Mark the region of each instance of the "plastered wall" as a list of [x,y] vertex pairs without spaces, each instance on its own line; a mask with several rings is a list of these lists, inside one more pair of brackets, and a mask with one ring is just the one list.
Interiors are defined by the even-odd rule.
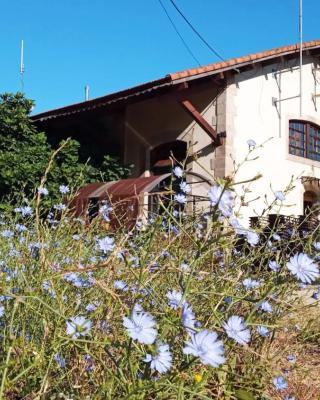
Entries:
[[[306,188],[301,181],[300,176],[309,176],[320,178],[320,162],[289,155],[289,119],[296,119],[308,120],[320,125],[320,116],[311,97],[320,86],[315,80],[312,70],[317,66],[317,60],[310,57],[306,57],[303,64],[302,75],[303,88],[302,93],[302,113],[301,118],[299,112],[300,98],[294,98],[278,102],[276,108],[271,98],[282,99],[299,95],[299,77],[298,58],[289,61],[264,67],[260,66],[235,76],[229,83],[227,91],[226,124],[227,128],[226,169],[226,175],[231,175],[233,171],[232,158],[239,164],[244,160],[248,152],[247,139],[253,139],[259,145],[263,143],[263,147],[257,149],[250,158],[259,157],[255,160],[246,162],[240,169],[235,180],[239,182],[252,178],[258,174],[262,174],[262,178],[249,184],[239,185],[237,191],[242,194],[244,185],[251,191],[244,196],[249,205],[241,208],[242,221],[248,221],[249,217],[262,212],[265,207],[265,194],[269,203],[274,199],[273,190],[284,190],[294,176],[294,189],[288,194],[280,213],[288,215],[303,215],[303,194]],[[260,198],[251,202],[256,197]],[[315,186],[314,190],[320,190]]]

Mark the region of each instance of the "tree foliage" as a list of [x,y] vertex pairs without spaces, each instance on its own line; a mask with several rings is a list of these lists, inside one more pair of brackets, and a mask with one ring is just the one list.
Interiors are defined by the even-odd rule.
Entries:
[[[30,113],[33,105],[33,101],[26,99],[22,93],[11,94],[7,93],[0,95],[0,201],[4,202],[9,198],[17,198],[21,193],[22,188],[25,195],[30,196],[38,186],[54,150],[48,142],[45,133],[37,131],[30,118]],[[70,138],[55,158],[48,174],[46,185],[50,193],[50,198],[53,202],[58,195],[58,188],[60,184],[67,184],[74,188],[94,181],[115,180],[126,177],[130,172],[130,167],[122,166],[116,158],[106,155],[100,165],[94,166],[89,160],[85,163],[81,162],[79,157],[80,143]]]

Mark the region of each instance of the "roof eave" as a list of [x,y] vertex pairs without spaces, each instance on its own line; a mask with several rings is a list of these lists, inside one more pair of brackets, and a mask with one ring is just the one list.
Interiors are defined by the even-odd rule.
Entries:
[[50,119],[78,113],[80,112],[93,110],[97,108],[103,107],[108,105],[135,97],[142,96],[146,94],[164,87],[169,86],[173,83],[169,75],[154,81],[149,82],[121,91],[112,93],[108,95],[99,97],[89,100],[83,102],[75,103],[71,105],[55,109],[50,110],[31,116],[31,119],[35,122],[41,122]]
[[[175,73],[170,75],[173,84],[177,84],[202,78],[228,71],[241,72],[241,69],[246,67],[250,65],[256,64],[286,56],[296,54],[298,55],[298,50],[290,51],[284,52],[274,55],[267,56],[262,58],[259,58],[241,63],[235,63],[232,65],[227,66],[215,69],[201,73],[197,74],[191,74],[187,76],[179,78],[174,78]],[[303,49],[304,52],[311,51],[316,49],[320,49],[320,45],[306,48]]]

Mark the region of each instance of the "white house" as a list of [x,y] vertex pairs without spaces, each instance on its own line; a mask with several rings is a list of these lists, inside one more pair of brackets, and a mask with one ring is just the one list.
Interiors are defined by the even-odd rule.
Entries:
[[[33,116],[36,125],[45,131],[52,142],[57,142],[61,137],[72,136],[81,142],[84,149],[93,149],[100,154],[104,152],[120,156],[121,162],[134,164],[132,176],[136,178],[164,174],[171,170],[170,150],[179,161],[186,159],[186,169],[204,178],[191,186],[194,195],[207,195],[208,185],[205,180],[211,181],[215,178],[233,175],[234,163],[241,163],[247,155],[249,138],[258,144],[254,154],[258,158],[243,165],[236,176],[236,181],[245,181],[260,173],[262,177],[250,184],[251,193],[247,193],[245,200],[246,204],[241,210],[243,221],[264,210],[266,193],[271,201],[274,197],[272,190],[284,190],[294,175],[294,188],[288,193],[282,213],[289,215],[303,215],[305,207],[320,200],[320,106],[320,40],[303,43],[302,67],[300,71],[299,45],[291,45],[176,73],[169,74],[162,78],[142,85],[95,99],[49,111]],[[187,157],[187,149],[198,157]],[[190,176],[191,183],[195,178]]]

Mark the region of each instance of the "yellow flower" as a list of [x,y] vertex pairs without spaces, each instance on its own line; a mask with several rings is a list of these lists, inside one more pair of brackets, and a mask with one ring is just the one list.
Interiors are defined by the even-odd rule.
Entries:
[[203,378],[201,374],[196,374],[195,373],[194,378],[197,383],[200,383],[201,382]]

